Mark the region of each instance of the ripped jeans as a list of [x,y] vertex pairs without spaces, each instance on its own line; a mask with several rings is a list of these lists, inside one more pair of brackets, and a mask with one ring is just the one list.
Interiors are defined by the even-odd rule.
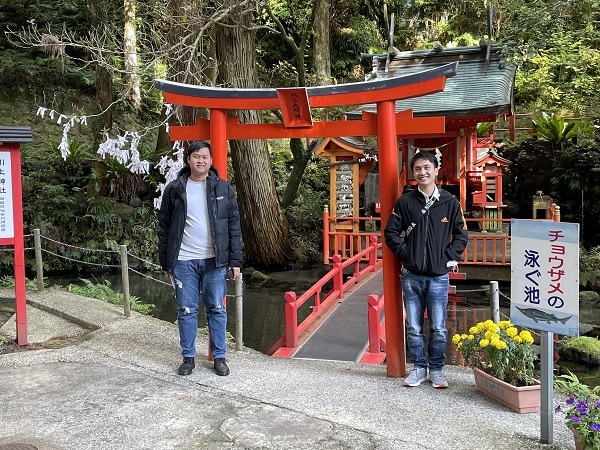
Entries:
[[172,274],[176,288],[176,297],[178,308],[178,323],[182,353],[182,357],[195,357],[196,353],[195,341],[197,335],[200,287],[202,290],[202,297],[205,308],[210,337],[210,347],[214,358],[225,358],[227,349],[226,334],[227,315],[224,305],[224,301],[226,293],[226,267],[219,268],[215,267],[215,258],[200,260],[177,261],[172,270]]

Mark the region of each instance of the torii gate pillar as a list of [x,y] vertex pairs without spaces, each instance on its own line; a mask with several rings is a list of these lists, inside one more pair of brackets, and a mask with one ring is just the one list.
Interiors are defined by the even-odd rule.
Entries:
[[226,128],[227,115],[226,110],[218,109],[210,109],[210,142],[213,149],[213,164],[219,172],[219,176],[223,179],[227,180],[227,126]]
[[[402,308],[402,293],[400,287],[400,261],[387,246],[382,245],[383,267],[384,302],[385,306],[386,350],[387,376],[392,377],[404,376],[406,372],[404,333],[404,324]],[[399,194],[398,177],[398,150],[396,133],[395,106],[394,100],[377,103],[377,119],[380,183],[380,191],[382,234],[382,241],[385,241],[383,231]]]

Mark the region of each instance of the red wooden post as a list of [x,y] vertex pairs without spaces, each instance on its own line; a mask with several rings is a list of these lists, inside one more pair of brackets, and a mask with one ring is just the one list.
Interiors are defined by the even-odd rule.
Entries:
[[370,236],[369,238],[371,250],[369,253],[369,266],[371,267],[372,271],[375,271],[375,268],[377,260],[377,237],[375,236]]
[[0,126],[0,176],[4,179],[0,189],[0,197],[2,201],[0,205],[0,245],[13,245],[14,251],[15,308],[16,318],[16,329],[17,342],[19,346],[28,344],[25,275],[24,241],[22,195],[20,142],[31,142],[32,138],[31,129],[27,127],[10,127]]
[[329,263],[330,246],[329,223],[329,212],[328,205],[325,205],[323,215],[323,253],[324,259],[323,264],[328,265]]
[[380,315],[381,312],[379,306],[379,297],[374,294],[369,295],[367,300],[368,306],[368,323],[369,345],[369,352],[374,353],[380,353],[381,349],[380,344],[381,340],[380,325],[381,320]]
[[342,259],[340,254],[335,254],[332,258],[333,266],[333,270],[336,271],[333,277],[333,289],[338,292],[338,297],[342,298],[343,294],[343,276]]
[[14,275],[15,283],[17,342],[20,346],[28,343],[26,301],[24,243],[22,196],[21,171],[21,167],[19,146],[15,144],[12,147],[10,152],[12,179],[13,219],[14,229]]
[[285,305],[285,333],[286,339],[285,346],[289,348],[297,347],[298,343],[298,315],[296,303],[296,293],[292,291],[287,291],[284,296],[286,302]]
[[[404,322],[402,318],[402,296],[399,279],[400,271],[400,262],[387,246],[383,245],[382,249],[383,263],[384,306],[386,313],[386,347],[387,376],[392,377],[404,376],[406,372],[406,363],[404,337]],[[394,205],[399,195],[398,178],[399,170],[394,101],[377,102],[377,117],[380,181],[380,191],[382,236],[384,240],[383,231],[391,214]]]

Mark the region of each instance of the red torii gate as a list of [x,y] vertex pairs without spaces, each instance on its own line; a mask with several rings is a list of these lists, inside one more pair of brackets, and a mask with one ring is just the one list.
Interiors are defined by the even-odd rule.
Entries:
[[[196,86],[162,80],[154,80],[154,86],[163,91],[167,102],[179,105],[206,108],[210,110],[210,119],[198,119],[195,126],[171,126],[170,136],[172,140],[209,140],[214,151],[213,162],[223,177],[227,177],[227,141],[242,139],[314,138],[350,135],[359,136],[376,135],[378,142],[382,225],[386,224],[399,194],[398,138],[407,139],[445,132],[445,116],[414,118],[411,110],[395,113],[395,101],[444,91],[446,78],[456,75],[457,62],[440,67],[404,76],[364,82],[314,87],[269,89],[240,89]],[[399,280],[400,263],[384,244],[383,249],[383,281],[385,294],[387,375],[391,377],[405,376],[406,366],[402,296]],[[366,104],[377,103],[377,114],[363,112],[361,120],[322,122],[313,122],[311,108],[318,108]],[[227,117],[227,110],[264,110],[277,109],[282,111],[283,123],[269,124],[241,124],[237,117]]]

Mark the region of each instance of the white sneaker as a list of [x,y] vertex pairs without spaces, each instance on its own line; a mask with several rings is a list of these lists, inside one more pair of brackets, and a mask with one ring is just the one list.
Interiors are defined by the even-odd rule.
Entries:
[[427,380],[427,369],[422,367],[415,367],[408,376],[404,379],[404,386],[410,387],[414,387],[418,386],[423,382]]
[[433,387],[439,389],[443,389],[448,387],[448,383],[447,379],[440,369],[435,371],[430,371],[429,377]]

